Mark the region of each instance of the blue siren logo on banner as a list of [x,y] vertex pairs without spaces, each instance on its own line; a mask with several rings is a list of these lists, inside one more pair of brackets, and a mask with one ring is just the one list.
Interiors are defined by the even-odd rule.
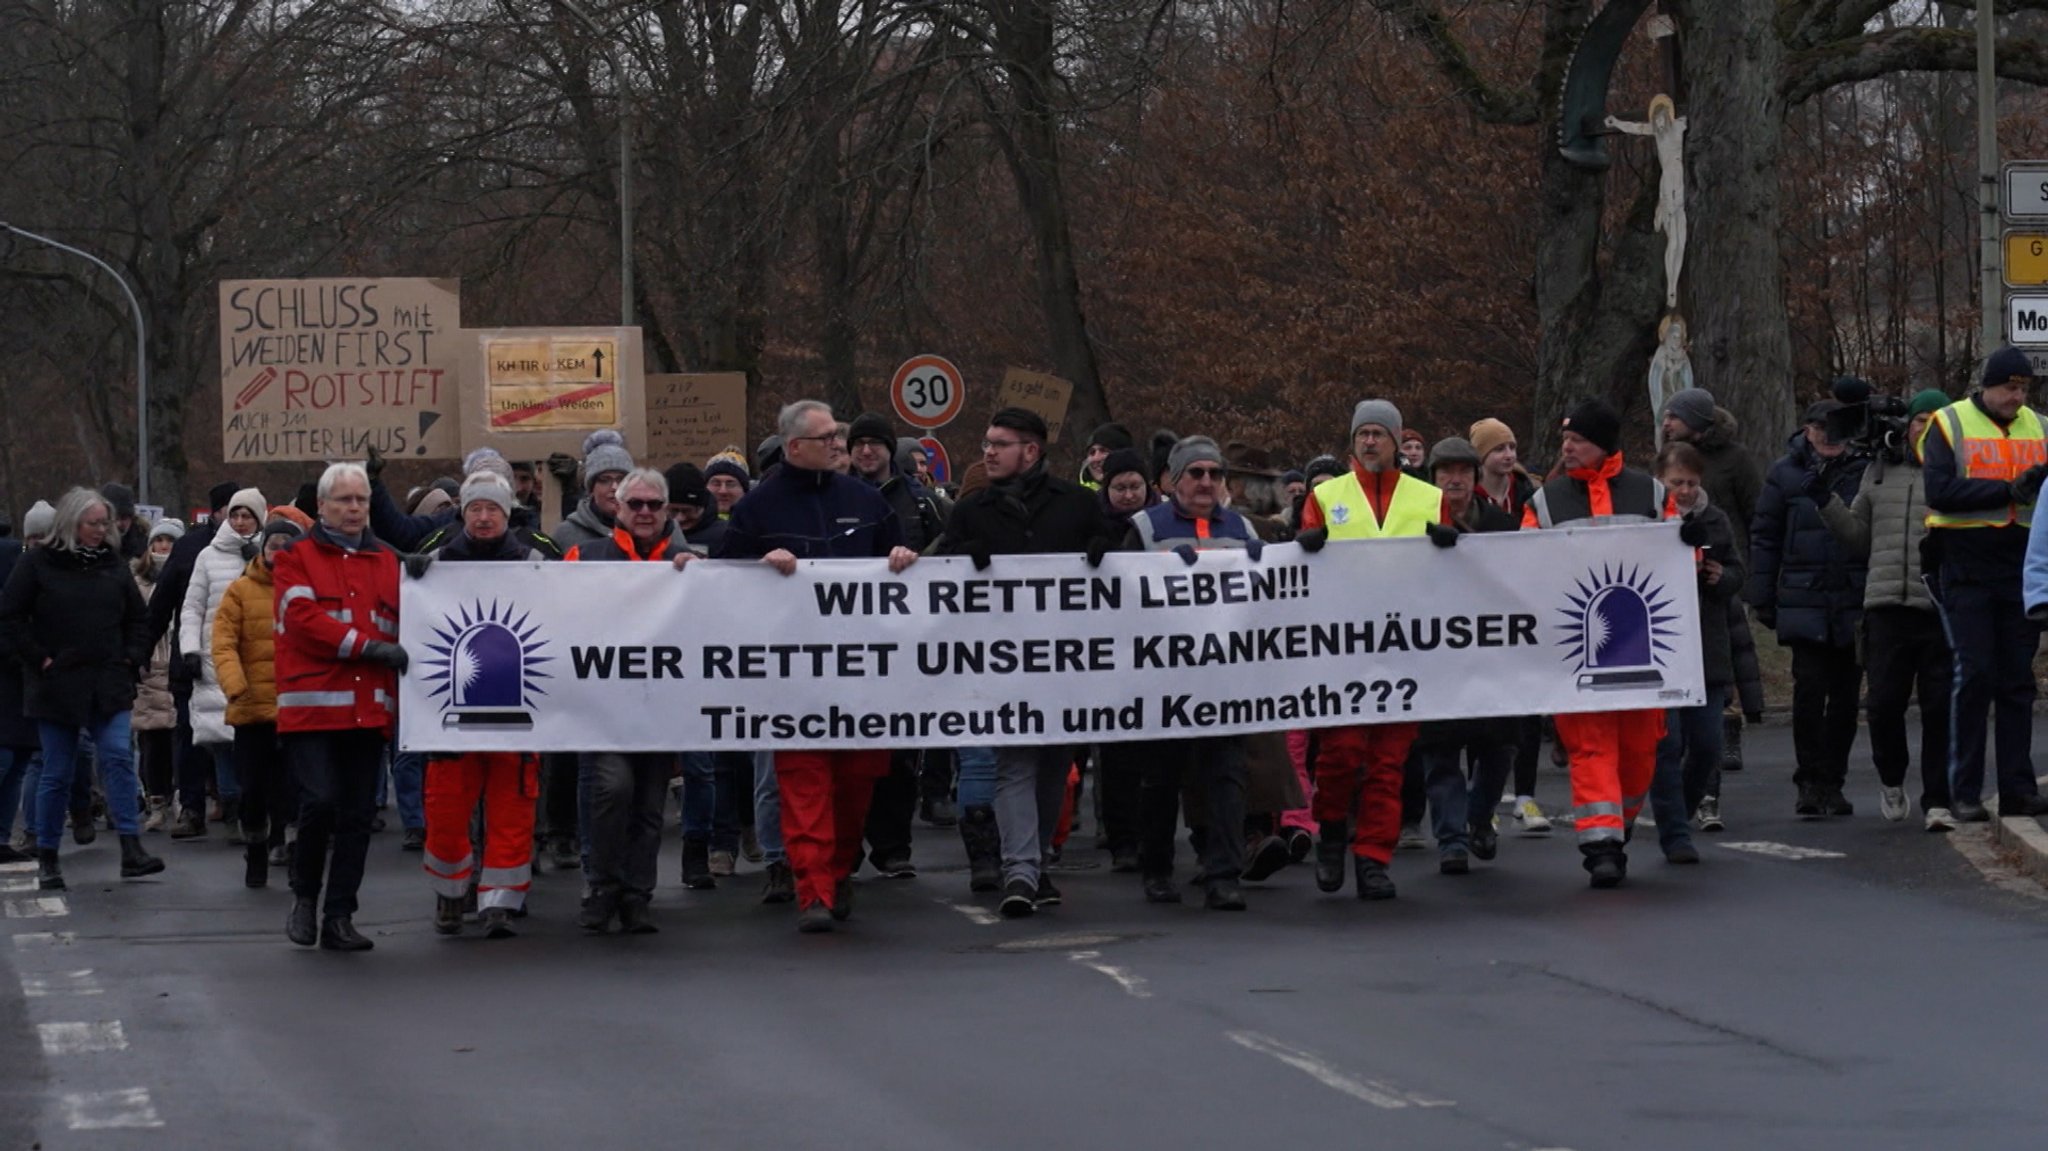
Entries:
[[1664,681],[1660,668],[1678,633],[1675,625],[1681,617],[1659,583],[1639,567],[1625,572],[1609,565],[1579,580],[1576,594],[1567,593],[1570,606],[1559,610],[1566,617],[1560,644],[1569,648],[1563,659],[1575,663],[1579,690],[1607,691],[1661,686]]
[[538,625],[529,625],[529,614],[494,600],[487,610],[481,601],[444,617],[428,647],[432,655],[423,661],[431,697],[441,700],[443,727],[500,730],[532,730],[536,696],[547,694],[535,681],[551,677],[540,667],[554,658],[540,653],[547,645]]

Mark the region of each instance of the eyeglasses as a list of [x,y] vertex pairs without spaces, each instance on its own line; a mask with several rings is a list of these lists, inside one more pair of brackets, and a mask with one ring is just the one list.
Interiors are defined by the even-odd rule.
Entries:
[[818,435],[789,437],[792,442],[808,442],[827,443],[838,439],[837,432],[828,432]]
[[661,511],[667,507],[666,501],[651,499],[627,499],[621,502],[630,510],[641,513]]
[[1186,476],[1199,480],[1221,480],[1226,474],[1224,469],[1211,467],[1189,467],[1182,473]]
[[1020,446],[1026,441],[1018,440],[995,440],[985,439],[981,442],[981,446],[984,451],[999,451]]

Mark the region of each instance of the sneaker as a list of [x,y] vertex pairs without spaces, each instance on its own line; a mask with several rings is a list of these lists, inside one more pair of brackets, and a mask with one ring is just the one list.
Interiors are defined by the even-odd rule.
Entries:
[[905,879],[916,878],[917,872],[908,854],[881,860],[871,859],[871,863],[883,878],[894,879]]
[[1314,838],[1308,831],[1300,828],[1294,828],[1285,833],[1291,861],[1298,863],[1307,859],[1314,848]]
[[1134,848],[1121,847],[1112,849],[1110,871],[1114,873],[1136,873],[1140,867],[1138,851]]
[[957,808],[953,800],[947,797],[937,797],[923,801],[921,808],[921,818],[931,826],[939,828],[950,828],[956,826],[958,821]]
[[1705,796],[1701,801],[1695,813],[1695,825],[1703,832],[1718,832],[1725,829],[1725,825],[1719,813],[1718,796]]
[[766,856],[754,828],[748,827],[743,832],[741,842],[741,855],[748,861],[752,863],[761,863]]
[[1020,878],[1011,880],[1006,884],[1005,895],[998,909],[1005,918],[1021,918],[1031,916],[1036,911],[1035,889],[1032,884]]
[[1682,865],[1698,864],[1701,860],[1701,856],[1695,845],[1688,840],[1677,843],[1665,849],[1664,854],[1668,863]]
[[1244,911],[1247,906],[1244,894],[1236,881],[1228,880],[1218,880],[1207,885],[1205,897],[1205,907],[1210,910],[1231,911]]
[[798,921],[798,932],[808,934],[829,933],[835,931],[835,922],[828,908],[820,902],[801,910]]
[[1489,820],[1485,826],[1475,826],[1468,829],[1468,841],[1471,856],[1482,861],[1490,861],[1497,857],[1499,839],[1497,830],[1493,825],[1493,821]]
[[618,890],[610,888],[598,888],[584,897],[577,919],[579,927],[588,932],[602,934],[608,931],[611,922],[618,912],[620,900]]
[[168,822],[169,810],[168,800],[160,798],[150,798],[147,802],[147,813],[141,825],[141,830],[146,833],[162,831]]
[[1153,876],[1145,879],[1143,883],[1143,894],[1146,902],[1157,904],[1180,904],[1184,898],[1170,876]]
[[1242,876],[1244,880],[1256,882],[1265,880],[1293,861],[1286,842],[1277,836],[1267,836],[1261,840],[1250,854]]
[[1831,789],[1821,796],[1821,805],[1824,815],[1832,817],[1846,817],[1854,814],[1854,806],[1839,789]]
[[580,871],[582,867],[580,852],[574,840],[567,838],[557,838],[551,841],[548,850],[549,866],[556,872]]
[[1974,803],[1967,801],[1955,801],[1952,806],[1952,818],[1959,823],[1981,823],[1990,821],[1990,811],[1981,803]]
[[174,840],[183,840],[207,837],[208,832],[206,824],[200,812],[196,810],[181,811],[171,825],[170,837]]
[[1398,850],[1418,850],[1428,847],[1428,840],[1418,824],[1405,824],[1401,827],[1396,846]]
[[400,849],[405,852],[418,852],[424,850],[426,835],[424,827],[416,828],[408,827],[404,831]]
[[1897,822],[1904,820],[1910,811],[1910,805],[1902,787],[1880,787],[1880,814],[1886,821]]
[[485,910],[482,914],[481,920],[486,938],[493,939],[511,938],[516,934],[511,922],[513,916],[507,908],[494,907]]
[[714,877],[732,877],[736,870],[736,861],[735,852],[719,849],[709,852],[709,872]]
[[1549,834],[1552,829],[1552,824],[1532,796],[1517,796],[1514,802],[1513,813],[1520,826],[1522,834],[1532,836]]
[[1059,906],[1063,899],[1062,893],[1055,887],[1048,875],[1042,872],[1034,893],[1034,903],[1037,908],[1042,908]]
[[1927,810],[1925,814],[1924,829],[1929,832],[1948,832],[1956,829],[1956,818],[1948,807],[1935,807]]
[[1439,872],[1444,875],[1464,875],[1470,872],[1470,854],[1465,848],[1452,847],[1441,851],[1439,862]]

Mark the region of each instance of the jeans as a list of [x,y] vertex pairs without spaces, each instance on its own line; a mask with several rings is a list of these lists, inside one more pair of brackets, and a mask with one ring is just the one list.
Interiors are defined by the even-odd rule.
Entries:
[[736,798],[732,793],[731,774],[711,752],[684,752],[681,797],[681,829],[684,840],[707,842],[712,849],[737,852],[738,844],[737,810]]
[[1948,755],[1954,660],[1937,614],[1909,607],[1882,607],[1867,610],[1864,617],[1867,682],[1866,712],[1874,765],[1884,787],[1903,787],[1910,762],[1905,713],[1908,700],[1917,696],[1921,711],[1921,810],[1949,807]]
[[391,763],[391,790],[396,802],[402,825],[406,829],[424,829],[426,825],[424,800],[425,756],[419,753],[399,753],[393,756]]
[[1071,749],[1063,744],[1047,747],[1004,747],[996,750],[995,806],[1001,845],[1005,883],[1021,880],[1036,888],[1044,855],[1058,826],[1072,763]]
[[[25,762],[20,784],[21,816],[24,828],[32,842],[38,837],[42,757],[39,749],[29,754]],[[88,763],[83,770],[74,769],[70,797],[70,813],[75,822],[91,817],[91,771]]]
[[[119,835],[130,836],[139,834],[138,782],[132,758],[130,712],[124,711],[85,728],[106,794],[109,814]],[[42,722],[38,724],[42,747],[42,769],[38,786],[38,847],[53,851],[61,841],[67,810],[71,804],[74,777],[79,765],[79,727]]]
[[1984,785],[1988,717],[1996,727],[1996,783],[2000,799],[2024,799],[2038,793],[2031,760],[2032,707],[2037,691],[2031,667],[2042,630],[2026,618],[2017,580],[2009,587],[1951,580],[1944,574],[1942,608],[1956,664],[1951,701],[1950,791],[1955,804],[1980,803]]
[[[16,815],[21,806],[23,795],[23,783],[38,752],[27,748],[0,747],[0,845],[11,840]],[[27,823],[32,829],[36,821],[30,819]]]
[[299,794],[298,830],[291,883],[296,897],[319,900],[324,885],[327,892],[322,916],[329,919],[355,915],[375,810],[375,795],[386,744],[381,729],[355,729],[339,731],[297,732],[282,735],[285,760]]
[[[1665,731],[1656,748],[1656,766],[1651,785],[1650,803],[1657,826],[1660,845],[1666,851],[1691,839],[1689,820],[1703,798],[1710,795],[1718,797],[1723,744],[1722,705],[1716,702],[1691,707],[1667,709]],[[1718,701],[1722,692],[1710,689],[1707,695]]]
[[[1520,719],[1450,722],[1437,731],[1438,725],[1427,725],[1411,750],[1411,761],[1418,761],[1424,778],[1433,834],[1440,851],[1468,848],[1471,829],[1489,824],[1515,762]],[[1468,784],[1467,768],[1474,773]]]
[[586,814],[590,839],[587,873],[592,890],[609,890],[651,899],[656,880],[661,828],[669,783],[675,760],[673,753],[585,753],[578,758],[589,796]]
[[1849,756],[1857,734],[1861,673],[1854,648],[1811,643],[1792,643],[1793,707],[1793,731],[1796,765],[1793,781],[1803,789],[1812,788],[1824,793],[1840,791],[1845,786]]
[[1192,784],[1203,790],[1208,810],[1200,847],[1203,883],[1237,880],[1243,867],[1246,776],[1247,767],[1244,737],[1222,736],[1197,739],[1162,741],[1143,759],[1140,798],[1142,833],[1140,867],[1146,878],[1171,878],[1183,771],[1191,768]]
[[782,826],[779,788],[774,763],[774,752],[766,750],[754,751],[754,802],[756,835],[766,863],[786,863],[787,859]]
[[972,807],[992,807],[995,802],[997,771],[997,758],[995,749],[986,747],[963,748],[957,751],[958,777],[956,802],[962,810]]

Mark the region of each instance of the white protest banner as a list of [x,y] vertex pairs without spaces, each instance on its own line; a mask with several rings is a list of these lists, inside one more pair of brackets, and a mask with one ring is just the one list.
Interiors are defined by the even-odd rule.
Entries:
[[788,578],[759,563],[517,564],[441,563],[401,589],[401,638],[412,664],[401,684],[401,746],[413,751],[554,751],[961,746],[1102,742],[1367,723],[1685,706],[1703,701],[1693,552],[1668,524],[1473,535],[1447,551],[1420,539],[1336,543],[1311,556],[1294,545],[1270,545],[1259,562],[1240,552],[1204,552],[1192,567],[1171,553],[1114,553],[1092,570],[1081,556],[1001,557],[979,573],[967,559],[924,558],[897,576],[880,559],[805,562]]
[[466,350],[454,336],[460,326],[459,283],[453,280],[386,278],[224,281],[219,286],[223,461],[308,461],[363,458],[371,446],[391,457],[455,458],[460,456],[458,428],[448,417],[456,402]]

